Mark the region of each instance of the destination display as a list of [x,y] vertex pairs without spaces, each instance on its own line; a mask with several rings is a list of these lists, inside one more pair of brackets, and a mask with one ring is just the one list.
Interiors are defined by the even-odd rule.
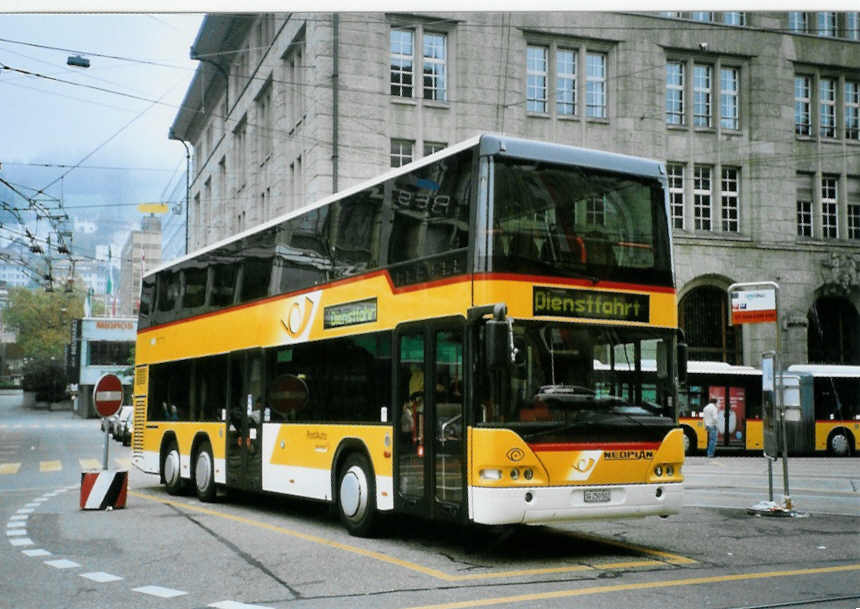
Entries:
[[324,308],[324,329],[329,329],[374,322],[377,320],[377,298],[371,298],[371,299],[331,306]]
[[533,315],[538,316],[550,316],[644,322],[648,322],[650,318],[649,296],[645,295],[589,290],[542,287],[536,286],[533,289]]

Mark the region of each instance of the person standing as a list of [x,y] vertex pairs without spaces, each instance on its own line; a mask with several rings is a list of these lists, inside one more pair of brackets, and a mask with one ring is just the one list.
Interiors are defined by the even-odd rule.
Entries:
[[704,424],[707,432],[707,457],[712,459],[715,455],[715,450],[717,441],[719,412],[716,402],[712,397],[702,412]]

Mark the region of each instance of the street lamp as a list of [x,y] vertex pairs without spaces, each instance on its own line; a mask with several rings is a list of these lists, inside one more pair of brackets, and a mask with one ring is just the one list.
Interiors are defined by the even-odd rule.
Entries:
[[79,55],[74,56],[69,56],[67,59],[67,65],[77,67],[86,68],[90,68],[90,60]]
[[168,139],[181,142],[185,148],[186,152],[186,176],[185,209],[185,254],[188,254],[189,220],[189,205],[190,183],[190,160],[191,156],[190,149],[186,141],[176,136],[173,128],[169,129]]

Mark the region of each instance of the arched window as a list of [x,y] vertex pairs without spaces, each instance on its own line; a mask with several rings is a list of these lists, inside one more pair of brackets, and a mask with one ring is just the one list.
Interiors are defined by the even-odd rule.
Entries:
[[860,364],[860,319],[857,311],[853,304],[845,298],[837,296],[825,296],[817,299],[808,313],[808,328],[807,333],[808,359],[810,363],[835,364]]
[[684,296],[679,305],[679,322],[686,335],[689,359],[694,360],[721,361],[733,364],[742,364],[742,356],[740,327],[731,326],[728,322],[728,303],[726,290],[712,286],[703,286],[694,289]]

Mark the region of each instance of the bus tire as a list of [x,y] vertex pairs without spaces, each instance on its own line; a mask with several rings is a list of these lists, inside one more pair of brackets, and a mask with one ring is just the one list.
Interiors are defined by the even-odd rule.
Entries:
[[697,438],[695,432],[687,427],[683,428],[684,433],[684,437],[683,441],[684,451],[685,456],[691,456],[697,453]]
[[168,494],[175,495],[181,495],[184,485],[181,477],[180,468],[180,456],[176,442],[171,442],[168,446],[162,464],[162,474]]
[[216,487],[214,479],[214,461],[211,446],[208,441],[203,441],[200,445],[195,458],[194,475],[195,489],[197,496],[201,501],[210,502],[214,500],[216,493]]
[[340,519],[351,535],[365,537],[371,535],[376,521],[375,484],[372,468],[364,454],[359,452],[352,452],[347,456],[339,470],[336,503]]
[[847,457],[852,455],[852,440],[848,432],[843,429],[835,429],[829,436],[827,442],[827,448],[828,454],[834,457]]

